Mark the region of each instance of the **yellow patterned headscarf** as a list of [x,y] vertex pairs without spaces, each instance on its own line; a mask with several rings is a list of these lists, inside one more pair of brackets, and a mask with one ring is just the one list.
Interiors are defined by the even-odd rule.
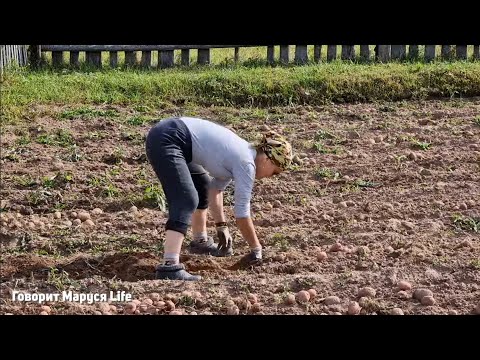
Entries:
[[292,163],[293,155],[292,147],[290,143],[281,135],[273,131],[269,130],[262,134],[262,139],[256,144],[256,148],[262,150],[273,163],[283,169],[288,169]]

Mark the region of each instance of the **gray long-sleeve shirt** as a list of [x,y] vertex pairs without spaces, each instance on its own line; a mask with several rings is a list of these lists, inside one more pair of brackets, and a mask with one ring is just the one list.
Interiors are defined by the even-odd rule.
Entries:
[[250,216],[250,203],[252,191],[254,185],[256,169],[255,164],[256,151],[248,142],[237,135],[232,131],[222,126],[206,120],[188,117],[179,118],[184,122],[191,134],[192,140],[192,162],[203,166],[206,170],[213,178],[210,184],[210,188],[214,188],[223,191],[233,179],[234,183],[234,213],[237,218],[245,218]]

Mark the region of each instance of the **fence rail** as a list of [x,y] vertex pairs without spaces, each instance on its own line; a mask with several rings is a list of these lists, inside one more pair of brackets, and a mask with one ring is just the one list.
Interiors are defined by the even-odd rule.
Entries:
[[[240,48],[256,47],[260,45],[28,45],[0,45],[0,71],[12,63],[25,66],[28,62],[34,66],[48,63],[46,54],[51,53],[51,62],[54,67],[62,67],[66,65],[66,54],[71,67],[79,67],[81,59],[85,59],[86,64],[94,67],[101,68],[103,64],[102,57],[108,55],[110,67],[117,67],[123,65],[128,67],[161,68],[168,68],[176,65],[175,51],[182,51],[177,60],[178,64],[184,66],[191,66],[191,50],[197,50],[197,63],[201,65],[207,65],[211,63],[211,49],[228,48],[234,48],[233,60],[238,63],[240,56]],[[346,61],[373,61],[382,62],[416,60],[433,61],[438,58],[445,60],[465,60],[469,59],[480,60],[479,45],[341,45],[313,45],[313,57],[310,45],[270,45],[265,47],[266,63],[271,64],[277,63],[288,64],[292,62],[299,65],[314,62],[341,60]],[[280,48],[276,59],[276,48]],[[159,60],[153,65],[154,58]],[[124,57],[119,57],[119,53],[123,53]],[[469,53],[469,47],[474,50]],[[322,57],[322,50],[326,51]]]
[[20,66],[25,66],[28,61],[27,49],[28,45],[0,45],[0,75],[2,75],[5,69],[12,65],[12,64]]
[[199,49],[222,48],[251,47],[255,47],[260,45],[251,45],[247,46],[243,45],[42,45],[42,51],[147,51],[164,50]]

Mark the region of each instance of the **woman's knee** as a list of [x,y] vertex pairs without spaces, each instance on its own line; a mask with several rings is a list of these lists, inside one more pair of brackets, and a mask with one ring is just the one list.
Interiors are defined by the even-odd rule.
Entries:
[[169,204],[169,217],[166,228],[168,230],[173,230],[178,231],[185,234],[186,230],[191,224],[192,216],[198,205],[198,195],[195,193],[191,193],[186,196],[176,199]]
[[197,208],[199,204],[199,197],[197,193],[193,193],[193,192],[189,195],[191,196],[186,197],[185,202],[185,208],[192,212],[193,213]]
[[186,194],[180,199],[177,200],[175,204],[169,205],[171,210],[175,213],[182,214],[179,218],[185,218],[191,216],[196,209],[199,203],[199,198],[198,194],[194,191],[190,191],[190,192]]
[[194,183],[196,191],[197,191],[199,201],[198,202],[197,209],[207,209],[208,207],[208,193],[210,181],[210,178],[208,174],[204,173],[202,174],[192,174],[192,179]]

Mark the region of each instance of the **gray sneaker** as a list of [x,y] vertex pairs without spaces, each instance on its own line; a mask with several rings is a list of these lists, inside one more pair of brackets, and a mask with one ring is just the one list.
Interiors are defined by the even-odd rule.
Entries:
[[252,251],[250,251],[250,252],[241,258],[240,261],[243,265],[250,266],[254,266],[262,264],[263,260],[262,258],[256,256],[254,252]]
[[214,256],[219,257],[228,257],[233,256],[233,245],[231,241],[229,241],[225,246],[221,246],[219,243],[217,247],[218,249],[214,255],[213,253]]
[[175,265],[161,265],[157,266],[156,271],[156,279],[167,280],[176,280],[193,281],[197,281],[202,279],[202,277],[198,275],[193,275],[189,273],[185,270],[185,266],[182,264],[177,264]]
[[215,255],[217,252],[217,245],[214,241],[212,237],[207,237],[207,241],[203,242],[193,241],[190,242],[189,249],[190,252],[196,254],[204,254]]

